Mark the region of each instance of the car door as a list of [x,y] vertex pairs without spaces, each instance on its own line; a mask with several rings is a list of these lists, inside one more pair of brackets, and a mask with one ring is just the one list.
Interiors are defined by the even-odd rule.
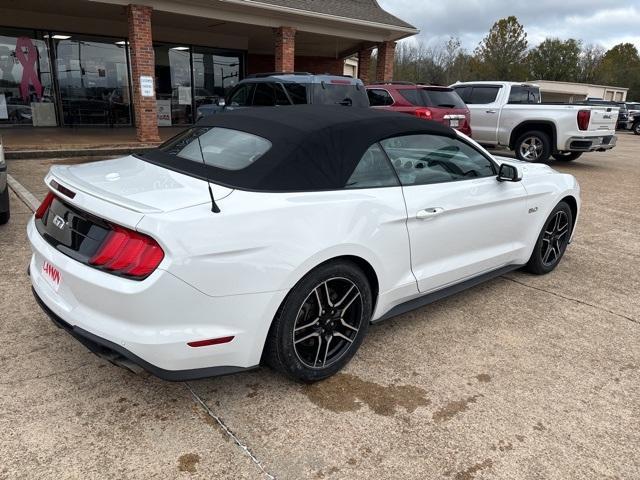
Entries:
[[498,99],[502,87],[498,85],[483,85],[467,85],[454,88],[466,104],[469,109],[471,117],[472,136],[477,142],[488,145],[493,145],[497,144],[497,133],[499,124],[500,110],[500,105]]
[[486,153],[459,139],[433,135],[412,135],[383,140],[381,144],[391,161],[401,182],[407,209],[407,228],[409,233],[412,269],[417,279],[420,292],[433,291],[509,264],[516,260],[519,247],[517,236],[523,229],[526,218],[526,191],[521,182],[497,182],[497,164]]

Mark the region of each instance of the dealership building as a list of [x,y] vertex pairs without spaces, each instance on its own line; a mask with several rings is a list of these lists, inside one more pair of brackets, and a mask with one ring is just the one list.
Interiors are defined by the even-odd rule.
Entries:
[[146,142],[158,141],[158,127],[193,124],[199,105],[215,103],[248,74],[262,72],[297,71],[338,74],[357,72],[364,82],[369,81],[372,50],[377,49],[376,81],[392,79],[395,41],[418,33],[414,27],[383,10],[374,0],[146,0],[133,4],[126,0],[3,0],[0,4],[0,129],[26,127],[135,126],[138,140]]

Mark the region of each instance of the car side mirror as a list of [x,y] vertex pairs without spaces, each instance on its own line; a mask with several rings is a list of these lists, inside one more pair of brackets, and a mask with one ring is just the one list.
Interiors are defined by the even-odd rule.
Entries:
[[217,105],[221,107],[225,107],[226,106],[226,102],[224,98],[219,98],[217,101]]
[[512,182],[518,182],[522,180],[522,175],[519,169],[515,166],[508,164],[504,163],[500,165],[500,166],[497,178],[498,182],[503,182],[507,181]]

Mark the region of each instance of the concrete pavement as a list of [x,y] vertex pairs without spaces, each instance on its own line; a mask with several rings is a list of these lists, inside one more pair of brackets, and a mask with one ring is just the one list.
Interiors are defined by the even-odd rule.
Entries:
[[[541,278],[517,271],[463,293],[373,327],[358,354],[342,374],[312,386],[296,384],[265,368],[250,373],[172,385],[146,375],[135,375],[104,362],[50,323],[32,300],[25,271],[29,255],[24,230],[30,212],[13,196],[11,224],[0,228],[1,283],[0,374],[0,478],[187,478],[372,479],[640,479],[640,312],[640,167],[637,160],[640,137],[623,134],[614,151],[587,155],[572,163],[553,163],[553,167],[577,175],[582,187],[583,209],[575,239],[557,270]],[[9,172],[36,196],[43,196],[42,177],[52,162],[40,160],[10,161]]]

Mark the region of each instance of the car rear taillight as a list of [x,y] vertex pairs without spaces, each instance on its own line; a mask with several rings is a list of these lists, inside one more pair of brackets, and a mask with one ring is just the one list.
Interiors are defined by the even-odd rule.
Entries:
[[419,108],[414,111],[414,115],[418,117],[419,118],[430,120],[432,119],[433,115],[431,110],[427,108]]
[[591,111],[589,110],[580,110],[577,114],[577,121],[579,130],[585,131],[588,130],[589,123],[590,121]]
[[158,243],[150,237],[116,225],[107,236],[102,245],[89,261],[92,266],[96,266],[113,273],[141,279],[151,274],[158,266],[164,258],[164,252]]
[[50,207],[52,203],[55,198],[55,196],[52,192],[48,192],[43,201],[36,211],[35,216],[36,219],[42,219],[47,211]]

